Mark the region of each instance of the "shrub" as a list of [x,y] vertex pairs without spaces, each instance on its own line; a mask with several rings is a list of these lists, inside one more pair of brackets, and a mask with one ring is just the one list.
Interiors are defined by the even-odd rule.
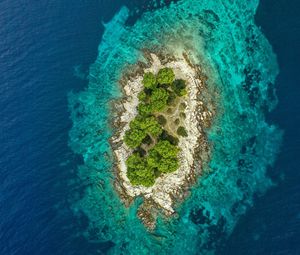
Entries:
[[156,83],[156,78],[154,74],[150,72],[148,72],[144,74],[143,80],[142,82],[145,88],[152,89],[156,88],[157,82]]
[[172,84],[172,88],[174,92],[175,92],[177,96],[183,96],[187,94],[186,85],[185,81],[181,79],[179,79],[175,80]]
[[184,127],[180,126],[179,128],[178,126],[177,133],[178,135],[183,137],[187,137],[188,135],[186,129]]
[[168,108],[167,111],[168,114],[172,114],[173,110],[172,108]]
[[172,105],[174,102],[177,96],[172,90],[171,92],[170,90],[169,95],[167,102],[168,105]]
[[186,103],[182,102],[180,105],[180,110],[185,110],[187,106]]
[[160,69],[157,75],[157,82],[160,84],[170,84],[174,81],[175,77],[175,75],[172,69],[170,68],[162,68],[164,69]]
[[163,126],[167,123],[167,122],[166,118],[162,115],[159,115],[157,118],[158,123]]
[[184,119],[186,118],[186,114],[184,112],[180,112],[180,117]]
[[178,138],[171,135],[165,130],[163,130],[163,131],[159,138],[162,140],[166,140],[170,142],[173,145],[177,146],[179,141],[179,139]]

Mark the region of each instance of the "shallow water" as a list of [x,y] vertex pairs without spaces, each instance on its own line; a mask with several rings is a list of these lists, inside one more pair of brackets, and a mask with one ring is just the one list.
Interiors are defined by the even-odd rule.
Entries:
[[[68,133],[73,123],[69,118],[67,94],[71,91],[82,91],[88,86],[87,81],[78,79],[74,74],[74,67],[79,66],[81,77],[87,73],[89,65],[95,61],[103,30],[101,21],[108,22],[124,2],[119,1],[112,4],[108,1],[66,1],[37,3],[32,1],[2,1],[0,17],[2,26],[0,30],[0,67],[2,75],[0,91],[1,141],[0,166],[1,170],[0,203],[0,254],[101,254],[124,251],[142,250],[139,244],[148,244],[153,252],[160,245],[148,236],[135,216],[135,206],[128,211],[124,210],[113,190],[109,188],[109,164],[110,155],[106,155],[103,162],[95,168],[89,157],[94,153],[100,154],[107,151],[106,139],[111,134],[106,125],[107,117],[104,110],[97,118],[104,122],[98,123],[89,122],[90,116],[84,116],[85,122],[80,122],[78,127],[89,127],[87,131],[97,131],[100,135],[96,140],[87,136],[78,144],[71,140],[71,147],[85,156],[76,156],[68,147]],[[221,240],[225,232],[230,231],[238,217],[234,217],[230,225],[227,221],[225,229],[219,227],[211,228],[210,245],[221,239],[219,253],[226,254],[299,254],[299,192],[298,188],[299,174],[297,170],[299,149],[298,123],[299,109],[297,102],[299,97],[297,69],[299,58],[299,20],[297,16],[300,4],[292,0],[288,5],[282,1],[273,2],[264,0],[259,7],[256,21],[260,25],[278,57],[280,72],[275,86],[279,100],[277,108],[267,116],[267,123],[273,123],[285,131],[281,152],[274,167],[269,167],[268,172],[274,182],[279,182],[277,187],[269,189],[266,195],[259,197],[238,223],[229,241]],[[196,188],[194,194],[197,198],[186,202],[180,212],[183,217],[176,224],[170,225],[160,222],[159,234],[171,236],[166,242],[196,253],[203,244],[199,244],[199,231],[206,228],[193,222],[190,212],[201,204],[201,193]],[[119,94],[115,87],[104,87],[99,97],[88,94],[81,96],[82,106],[96,101],[103,104],[109,98]],[[265,163],[258,172],[261,183],[257,187],[269,183],[264,175]],[[132,8],[138,4],[141,9],[146,9],[144,2],[128,1],[127,5]],[[96,184],[99,179],[104,179],[105,193]],[[250,173],[246,182],[253,186],[254,179]],[[126,31],[125,45],[132,32]],[[182,245],[193,238],[195,242],[189,242],[189,248]],[[238,216],[244,214],[243,208],[238,210]],[[272,79],[276,75],[271,72],[267,77]],[[265,141],[264,135],[255,141]],[[246,200],[252,204],[250,193]],[[129,21],[133,24],[139,15]],[[211,133],[211,140],[218,138]],[[145,38],[137,38],[141,44]],[[132,53],[128,61],[134,61]],[[172,236],[166,231],[175,231]],[[132,239],[133,233],[139,239]],[[234,143],[237,148],[241,143]],[[134,29],[138,35],[140,30]],[[92,143],[92,147],[84,145]],[[112,203],[114,208],[108,208]]]
[[[122,8],[112,21],[105,25],[105,31],[99,47],[97,61],[90,67],[89,84],[86,91],[78,94],[71,94],[69,99],[73,125],[70,135],[70,144],[75,152],[83,155],[84,163],[79,169],[81,181],[87,181],[89,185],[80,199],[74,203],[74,211],[84,212],[90,221],[86,235],[99,241],[112,241],[115,245],[109,252],[117,255],[121,249],[124,254],[175,253],[179,250],[185,254],[207,254],[214,251],[231,233],[237,221],[253,203],[253,194],[262,194],[274,184],[266,175],[266,169],[272,165],[280,146],[282,133],[276,126],[268,124],[265,120],[265,114],[276,106],[277,100],[274,90],[275,79],[278,73],[276,58],[269,43],[254,23],[254,17],[258,3],[254,1],[250,4],[242,1],[235,5],[225,1],[220,5],[215,2],[203,1],[190,9],[191,2],[185,1],[160,9],[151,11],[140,17],[132,27],[125,26],[129,13],[128,8]],[[108,101],[119,97],[118,82],[122,71],[139,60],[143,61],[141,49],[147,48],[154,51],[158,49],[168,52],[189,52],[195,63],[200,64],[204,72],[208,77],[208,88],[219,90],[218,115],[211,128],[206,131],[212,147],[212,157],[199,182],[192,190],[190,198],[178,209],[179,218],[169,222],[159,219],[154,235],[147,232],[134,215],[137,206],[127,209],[122,206],[112,187],[111,152],[107,141],[111,134],[108,123],[109,117]]]

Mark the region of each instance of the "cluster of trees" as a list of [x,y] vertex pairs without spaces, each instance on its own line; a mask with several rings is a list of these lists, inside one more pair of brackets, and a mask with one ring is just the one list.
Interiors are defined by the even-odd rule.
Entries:
[[128,147],[134,149],[140,146],[145,138],[149,135],[155,138],[159,136],[162,132],[163,131],[161,126],[158,122],[156,118],[153,116],[137,116],[130,124],[130,129],[126,131],[124,138],[124,141]]
[[139,103],[138,110],[139,114],[144,116],[149,115],[153,113],[159,112],[164,110],[168,104],[171,104],[177,96],[183,96],[187,94],[185,81],[180,79],[175,80],[175,74],[171,68],[162,68],[156,76],[150,72],[145,73],[142,82],[145,88],[139,95],[140,105]]
[[[177,96],[182,96],[186,95],[186,85],[184,80],[175,80],[174,71],[170,68],[163,68],[155,75],[150,72],[145,73],[143,79],[144,90],[138,96],[140,102],[138,106],[138,115],[130,124],[130,129],[125,134],[124,141],[128,147],[134,149],[134,153],[126,160],[127,170],[127,175],[132,185],[142,185],[148,187],[153,185],[157,177],[162,173],[169,173],[177,170],[179,166],[179,162],[177,156],[180,149],[177,147],[178,139],[168,134],[163,128],[166,123],[166,119],[161,115],[156,118],[154,114],[165,110],[166,106],[174,101]],[[143,145],[149,146],[153,141],[157,141],[155,145],[149,149],[147,153],[142,149]],[[181,135],[185,135],[182,130],[178,130]]]
[[179,151],[178,147],[165,140],[161,140],[151,148],[147,156],[142,156],[137,152],[130,155],[126,162],[127,168],[127,175],[132,185],[142,185],[148,187],[152,186],[154,183],[156,178],[162,173],[169,173],[178,170],[179,164],[177,156]]

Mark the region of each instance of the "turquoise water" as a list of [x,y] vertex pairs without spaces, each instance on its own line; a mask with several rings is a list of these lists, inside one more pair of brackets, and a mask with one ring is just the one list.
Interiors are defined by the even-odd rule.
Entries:
[[[105,26],[105,30],[99,49],[97,60],[90,68],[88,88],[78,94],[70,93],[69,104],[73,126],[70,135],[70,146],[77,153],[83,156],[84,162],[78,169],[78,179],[73,180],[84,183],[85,188],[73,198],[73,212],[79,215],[83,213],[89,219],[86,234],[87,239],[99,242],[112,242],[116,244],[107,252],[113,254],[189,254],[212,254],[219,244],[229,236],[239,218],[252,204],[253,196],[262,194],[274,184],[266,175],[267,168],[272,165],[279,150],[282,133],[278,128],[265,122],[265,114],[276,106],[277,101],[274,89],[275,80],[278,73],[277,61],[270,45],[254,22],[254,16],[259,1],[213,1],[205,0],[200,3],[187,0],[143,14],[133,26],[125,26],[129,13],[125,7]],[[208,87],[219,91],[218,114],[211,129],[206,131],[212,148],[212,157],[204,174],[192,190],[191,195],[178,209],[179,217],[170,221],[159,219],[157,229],[151,235],[136,217],[136,208],[141,201],[137,200],[130,208],[125,208],[116,194],[112,185],[114,178],[112,171],[113,159],[108,140],[113,132],[108,120],[114,117],[110,111],[109,102],[121,96],[118,83],[121,73],[131,64],[143,59],[141,51],[144,48],[169,52],[186,50],[193,56],[193,60],[201,65],[208,77]]]

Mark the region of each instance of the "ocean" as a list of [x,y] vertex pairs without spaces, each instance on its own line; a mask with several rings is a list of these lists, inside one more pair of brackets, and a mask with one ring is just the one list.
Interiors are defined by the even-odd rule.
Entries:
[[[73,201],[80,197],[89,183],[80,183],[78,166],[83,164],[84,159],[70,148],[70,140],[69,133],[73,123],[70,117],[69,93],[83,91],[88,85],[86,78],[90,65],[95,62],[98,54],[98,46],[104,31],[104,24],[111,20],[124,4],[132,11],[143,11],[153,7],[146,1],[113,1],[106,0],[92,1],[30,1],[2,0],[0,4],[0,68],[1,72],[0,101],[0,226],[0,254],[32,254],[107,254],[120,240],[90,238],[97,233],[97,227],[88,237],[85,232],[89,223],[89,218],[75,208]],[[299,106],[300,90],[297,86],[300,81],[298,74],[300,54],[300,4],[298,0],[282,1],[261,0],[256,16],[256,23],[270,42],[277,57],[280,71],[276,81],[278,104],[274,111],[267,115],[268,122],[279,126],[284,132],[283,141],[280,152],[273,167],[268,167],[268,175],[279,184],[267,191],[265,195],[255,197],[254,204],[238,222],[228,240],[224,240],[217,249],[217,254],[300,254],[300,175],[298,170],[300,145],[298,124],[300,123]],[[139,18],[140,13],[136,13],[131,22]],[[131,240],[131,236],[123,236],[126,240]]]

